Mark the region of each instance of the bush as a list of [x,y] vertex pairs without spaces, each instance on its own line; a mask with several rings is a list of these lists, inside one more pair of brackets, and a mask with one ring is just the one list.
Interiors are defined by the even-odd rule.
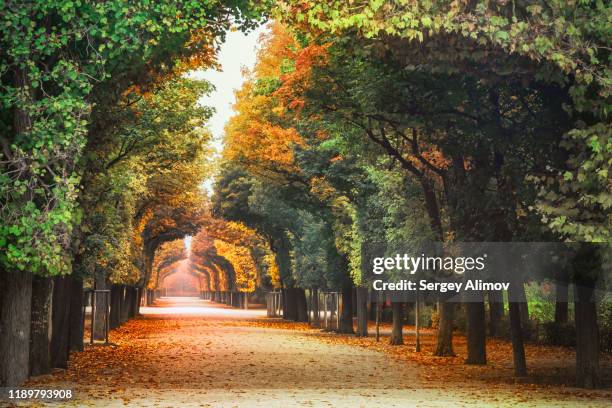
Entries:
[[565,323],[547,322],[542,325],[543,331],[543,342],[547,344],[565,346],[576,346],[576,329],[574,323]]
[[608,293],[601,301],[599,305],[598,312],[599,335],[600,345],[600,350],[603,352],[612,352],[612,296]]

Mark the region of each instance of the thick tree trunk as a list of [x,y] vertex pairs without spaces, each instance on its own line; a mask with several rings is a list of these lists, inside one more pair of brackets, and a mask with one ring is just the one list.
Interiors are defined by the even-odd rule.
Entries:
[[504,315],[503,295],[502,291],[497,291],[493,290],[488,292],[489,314],[489,335],[492,337],[497,336],[499,331],[499,325]]
[[83,281],[78,277],[73,277],[71,286],[70,307],[70,332],[69,347],[70,351],[83,351],[83,346],[84,329],[83,325],[84,321],[83,308]]
[[301,288],[296,288],[297,312],[297,322],[308,322],[307,302],[306,299],[305,290]]
[[296,297],[295,288],[288,288],[282,289],[283,305],[283,318],[286,320],[290,320],[297,321],[297,301]]
[[69,356],[70,306],[70,300],[72,281],[68,276],[58,276],[54,278],[52,317],[51,359],[52,367],[62,368],[66,368]]
[[[109,296],[104,292],[97,292],[92,300],[92,313],[95,313],[94,320],[94,325],[92,328],[94,340],[101,341],[106,339],[106,316],[108,308]],[[106,275],[102,270],[96,273],[94,286],[95,290],[109,290],[109,285]],[[95,297],[95,306],[93,303]]]
[[555,323],[560,324],[567,323],[568,319],[568,284],[565,282],[557,282],[555,286],[555,314],[554,319]]
[[357,288],[356,294],[357,322],[357,330],[356,335],[362,337],[368,337],[367,316],[368,312],[367,308],[368,304],[368,288]]
[[[29,371],[29,350],[32,285],[32,274],[24,271],[17,271],[10,273],[4,270],[0,270],[0,385],[9,386],[18,385],[27,379]],[[27,67],[15,67],[13,79],[15,89],[26,102],[34,100]],[[32,129],[32,123],[28,113],[23,107],[18,106],[13,111],[13,132],[15,136],[21,136],[27,139],[27,133]],[[31,198],[26,196],[21,199],[23,205]]]
[[319,296],[318,289],[312,289],[311,292],[312,299],[311,301],[313,313],[313,317],[311,322],[311,326],[315,328],[319,328],[320,326],[320,315]]
[[15,386],[20,384],[28,378],[29,368],[29,348],[31,308],[32,284],[32,273],[20,271],[10,273],[0,270],[0,384],[4,386]]
[[601,382],[599,362],[599,339],[596,304],[593,298],[593,288],[579,283],[575,285],[575,304],[576,340],[576,382],[579,387],[591,388],[595,388],[599,387]]
[[514,371],[516,377],[523,377],[527,375],[527,371],[525,355],[521,317],[520,302],[510,301],[514,299],[518,296],[517,292],[524,288],[522,283],[511,283],[508,293],[509,303],[509,312],[513,353]]
[[121,285],[120,292],[120,301],[121,305],[120,310],[120,323],[122,324],[126,322],[129,318],[129,306],[128,308],[129,302],[129,298],[128,289],[125,285]]
[[143,293],[143,288],[139,287],[137,287],[136,290],[136,295],[135,314],[136,316],[140,315],[140,307],[142,303]]
[[52,329],[51,324],[52,320],[51,316],[52,310],[53,278],[34,276],[32,282],[32,296],[29,361],[30,359],[30,375],[35,376],[45,374],[51,371],[51,365],[50,346]]
[[453,337],[453,325],[455,308],[455,304],[447,301],[442,297],[438,302],[438,313],[439,319],[438,324],[437,343],[434,355],[439,356],[454,356],[452,341]]
[[392,302],[392,331],[390,339],[390,345],[403,345],[403,325],[402,302]]
[[338,330],[339,333],[354,334],[353,323],[352,301],[353,287],[352,282],[346,282],[342,288],[342,306],[339,325]]
[[121,323],[121,289],[122,289],[120,285],[113,284],[111,287],[111,292],[110,296],[111,300],[110,310],[109,325],[110,329],[113,329],[119,327]]
[[466,302],[467,328],[467,341],[468,355],[466,360],[466,364],[486,364],[486,334],[485,311],[484,301],[475,302]]
[[136,311],[135,303],[136,301],[136,291],[134,287],[128,285],[127,290],[127,295],[128,293],[127,299],[128,315],[128,319],[135,317]]

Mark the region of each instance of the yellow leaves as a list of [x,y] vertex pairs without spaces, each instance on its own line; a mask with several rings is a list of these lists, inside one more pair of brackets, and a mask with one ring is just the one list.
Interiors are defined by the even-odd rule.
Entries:
[[293,59],[296,55],[295,50],[299,49],[299,44],[287,31],[283,25],[277,22],[273,22],[270,26],[270,30],[268,34],[263,34],[260,38],[261,48],[257,56],[257,63],[254,69],[255,76],[260,78],[265,77],[278,77],[281,73],[281,63],[283,59]]
[[310,181],[310,190],[312,194],[318,197],[323,201],[327,201],[331,198],[337,193],[333,186],[323,177],[313,177]]
[[233,266],[235,273],[236,286],[240,291],[251,292],[255,290],[257,275],[257,268],[249,250],[247,247],[235,245],[221,240],[215,240],[214,243],[217,253],[227,259]]
[[[287,174],[300,173],[300,169],[295,162],[294,147],[303,145],[304,141],[294,127],[283,122],[288,109],[296,105],[281,103],[281,99],[274,91],[275,81],[287,78],[294,78],[292,74],[297,74],[292,67],[292,62],[298,58],[301,51],[299,45],[279,23],[273,23],[269,34],[262,36],[262,47],[258,55],[258,61],[252,73],[246,73],[247,80],[240,90],[236,92],[235,116],[231,118],[225,130],[225,139],[224,160],[233,161],[274,179],[282,179]],[[259,90],[259,81],[266,83],[264,91]]]
[[234,107],[237,113],[228,123],[225,130],[225,142],[224,157],[228,160],[238,161],[248,166],[252,166],[262,170],[285,169],[289,171],[298,171],[294,161],[293,146],[303,144],[302,138],[293,127],[284,128],[270,120],[269,116],[271,113],[282,114],[285,108],[275,103],[274,99],[268,96],[251,94],[253,83],[247,82],[241,91],[237,93],[237,101]]
[[268,276],[271,278],[272,287],[276,288],[281,288],[280,274],[278,266],[276,262],[276,258],[273,253],[268,253],[263,257],[263,262],[266,267]]

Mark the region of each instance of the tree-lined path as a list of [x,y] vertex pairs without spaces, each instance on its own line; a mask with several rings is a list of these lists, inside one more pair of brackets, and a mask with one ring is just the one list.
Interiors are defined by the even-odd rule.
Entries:
[[[389,406],[485,404],[575,405],[609,403],[612,378],[612,39],[610,25],[612,2],[597,0],[566,1],[242,0],[6,0],[0,10],[0,393],[22,386],[76,387],[75,406],[304,405]],[[376,286],[409,278],[430,283],[418,290]],[[265,303],[269,314],[228,308]],[[229,41],[234,35],[250,36],[254,49]],[[374,341],[373,322],[386,325],[382,342]],[[211,72],[230,72],[233,62],[237,77],[218,79]],[[423,334],[423,347],[415,347],[412,324]],[[91,347],[82,341],[106,343],[110,329],[111,346]],[[202,300],[167,300],[173,296],[199,296]]]
[[314,330],[292,330],[276,319],[265,319],[263,310],[241,310],[193,298],[163,298],[158,300],[155,307],[141,308],[142,318],[132,320],[111,333],[112,347],[88,347],[82,352],[73,354],[67,370],[37,378],[30,386],[60,387],[69,386],[75,390],[76,398],[70,402],[55,403],[50,406],[105,406],[163,407],[240,406],[282,407],[295,406],[405,407],[412,406],[435,407],[514,404],[529,406],[574,406],[585,403],[589,406],[605,406],[605,399],[588,400],[583,396],[568,396],[558,391],[518,393],[515,386],[484,388],[481,383],[429,383],[423,375],[423,368],[416,364],[407,364],[379,351],[321,341],[319,332]]

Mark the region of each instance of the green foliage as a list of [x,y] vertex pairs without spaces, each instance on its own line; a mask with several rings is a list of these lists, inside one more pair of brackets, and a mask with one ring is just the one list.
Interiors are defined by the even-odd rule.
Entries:
[[154,221],[150,215],[161,206],[179,206],[187,204],[180,199],[183,192],[198,186],[204,175],[200,173],[205,162],[204,155],[208,153],[207,146],[210,136],[203,128],[211,113],[211,109],[198,104],[198,99],[212,89],[207,82],[180,78],[167,81],[154,93],[141,98],[128,109],[121,109],[120,125],[114,127],[106,135],[107,144],[97,144],[95,151],[91,144],[87,152],[93,162],[87,166],[86,187],[80,198],[80,204],[87,215],[79,227],[80,238],[78,251],[79,260],[77,272],[91,276],[98,272],[110,277],[113,282],[134,284],[139,280],[144,269],[141,259],[144,243],[140,236],[144,228]]
[[[530,96],[516,94],[522,88],[534,94],[557,88],[557,96],[550,101],[562,101],[561,109],[545,104],[537,109],[559,117],[564,110],[571,121],[552,134],[555,138],[547,146],[557,146],[571,156],[563,165],[555,159],[527,171],[515,172],[513,185],[522,184],[524,177],[529,176],[540,181],[539,201],[536,206],[553,233],[574,241],[610,241],[609,196],[610,184],[609,131],[610,96],[612,88],[609,68],[611,43],[609,17],[612,11],[609,3],[598,1],[570,2],[458,2],[436,1],[407,3],[398,1],[316,2],[287,0],[277,11],[277,16],[298,29],[309,32],[311,40],[328,41],[343,45],[350,57],[372,61],[392,61],[415,76],[423,72],[429,77],[438,75],[471,77],[477,81],[476,89],[492,84],[496,88],[514,82],[510,96],[517,97],[539,120],[540,114],[535,113]],[[480,120],[471,130],[463,124],[456,124],[462,138],[470,137],[475,128],[489,131],[492,137],[485,145],[503,147],[501,135],[509,133]],[[450,216],[460,219],[474,212],[471,204],[463,202],[460,207],[452,204]],[[547,129],[531,125],[527,132],[515,132],[527,136],[526,142],[541,141],[539,137]],[[440,96],[432,104],[420,103],[420,107],[436,106],[451,100],[450,95]],[[354,83],[377,84],[385,76],[371,75],[369,81],[354,81]],[[473,114],[460,104],[454,104],[453,109],[457,112]],[[516,157],[512,166],[518,167],[531,161]],[[491,101],[483,101],[478,105],[489,109]],[[504,121],[509,110],[501,109],[501,116]],[[389,65],[381,65],[381,72],[389,72]],[[469,97],[475,101],[473,91],[467,89]],[[533,192],[525,191],[533,204]],[[435,115],[436,122],[443,124],[440,115]],[[541,168],[551,168],[544,177]],[[468,230],[463,238],[475,236]],[[398,85],[386,89],[406,89]],[[516,118],[509,123],[516,129]],[[429,95],[426,91],[414,95]],[[550,148],[545,157],[551,158]]]
[[537,208],[550,228],[568,239],[575,241],[612,243],[612,178],[609,173],[612,169],[612,126],[601,123],[583,130],[574,129],[565,136],[561,145],[572,154],[563,169],[551,169],[551,175],[534,178],[539,186],[539,200]]
[[253,14],[249,11],[241,15],[247,4],[241,1],[230,2],[170,1],[155,2],[139,1],[127,3],[122,1],[84,2],[67,0],[49,1],[1,1],[0,31],[2,54],[0,58],[2,126],[3,132],[1,139],[0,213],[3,223],[0,233],[0,262],[4,269],[26,269],[35,273],[51,275],[70,272],[71,259],[69,251],[73,227],[78,220],[76,214],[79,178],[77,166],[87,139],[92,92],[96,84],[107,81],[131,68],[122,62],[143,66],[159,55],[159,47],[172,44],[176,53],[188,42],[191,33],[205,29],[213,36],[222,32],[230,25],[229,16],[233,15],[246,27]]

